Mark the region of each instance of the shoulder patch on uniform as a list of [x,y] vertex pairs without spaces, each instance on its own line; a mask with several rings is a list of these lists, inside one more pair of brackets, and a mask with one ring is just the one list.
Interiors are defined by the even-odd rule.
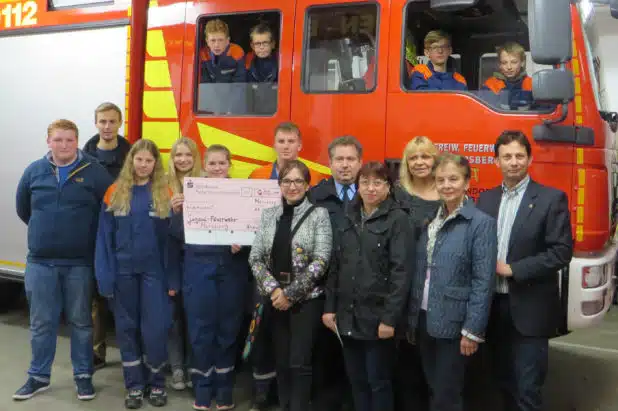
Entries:
[[499,94],[506,86],[503,80],[501,80],[495,77],[491,77],[485,81],[484,85],[495,94]]
[[228,52],[228,56],[230,56],[236,60],[241,60],[245,55],[245,53],[243,49],[239,45],[232,43],[231,42]]
[[427,65],[423,64],[419,64],[415,66],[414,67],[413,72],[417,72],[423,75],[426,81],[427,80],[432,77],[433,74],[431,70]]
[[208,48],[207,47],[203,47],[200,51],[199,55],[200,59],[200,61],[209,61],[210,59],[210,52]]
[[257,168],[252,171],[249,177],[251,179],[269,179],[272,172],[272,164],[268,164],[268,165],[261,166]]
[[457,81],[465,85],[467,85],[467,82],[464,76],[457,72],[454,72],[453,74],[453,78]]
[[248,71],[250,69],[254,59],[255,59],[255,53],[252,51],[245,55],[245,66]]
[[117,187],[117,183],[113,183],[107,190],[104,196],[104,200],[103,200],[106,205],[109,206],[111,202],[111,198],[114,193],[115,192]]

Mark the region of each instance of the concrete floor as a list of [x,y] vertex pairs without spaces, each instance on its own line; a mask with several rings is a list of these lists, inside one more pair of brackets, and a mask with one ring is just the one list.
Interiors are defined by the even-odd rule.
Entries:
[[[57,355],[53,371],[52,389],[25,402],[14,402],[11,398],[12,393],[25,382],[27,368],[30,358],[30,350],[27,311],[22,308],[0,315],[0,411],[69,411],[76,410],[119,411],[124,410],[123,402],[124,392],[118,350],[111,348],[108,355],[111,365],[95,374],[94,382],[99,396],[92,402],[81,402],[76,399],[69,356],[69,341],[65,334],[58,339]],[[578,332],[552,341],[550,355],[550,372],[546,386],[545,400],[546,404],[545,411],[618,411],[618,309],[613,309],[603,325],[597,328]],[[499,411],[500,407],[495,405],[495,396],[490,379],[482,379],[472,384],[471,397],[472,411]],[[192,401],[189,392],[178,393],[170,391],[168,410],[175,411],[190,410]],[[236,399],[239,411],[248,411],[248,377],[246,373],[239,377]],[[153,408],[146,404],[145,409]]]

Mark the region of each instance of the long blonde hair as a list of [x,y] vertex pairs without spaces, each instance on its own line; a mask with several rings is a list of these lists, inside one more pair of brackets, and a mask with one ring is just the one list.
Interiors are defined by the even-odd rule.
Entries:
[[[168,178],[169,184],[174,194],[183,193],[183,181],[184,177],[202,177],[201,158],[197,145],[194,140],[187,137],[180,137],[173,145],[171,149],[168,167]],[[193,166],[191,170],[183,174],[179,174],[174,164],[174,158],[180,145],[185,145],[190,151],[193,158]]]
[[161,156],[158,148],[153,141],[145,139],[139,139],[132,147],[128,154],[118,178],[116,181],[116,188],[111,196],[108,211],[112,211],[116,215],[129,215],[133,187],[135,184],[134,156],[141,151],[147,151],[155,158],[155,164],[153,172],[150,178],[153,206],[156,216],[163,218],[168,217],[170,212],[170,191],[164,171]]
[[439,153],[438,149],[428,137],[422,136],[417,136],[409,141],[404,150],[401,162],[399,168],[399,181],[401,186],[409,193],[413,193],[413,179],[408,167],[408,157],[412,154],[419,151],[425,152],[431,155],[434,159],[434,166]]

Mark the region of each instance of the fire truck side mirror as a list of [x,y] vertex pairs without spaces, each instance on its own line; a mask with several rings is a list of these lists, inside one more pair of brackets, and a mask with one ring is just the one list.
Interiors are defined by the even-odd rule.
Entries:
[[565,63],[571,59],[572,55],[572,27],[570,9],[570,0],[528,0],[528,16],[529,34],[531,55],[534,62],[538,64],[549,65],[556,65]]
[[475,6],[479,0],[430,0],[430,5],[431,9],[438,11],[449,12],[456,11]]
[[561,104],[570,102],[574,97],[575,91],[573,73],[569,70],[561,70],[548,69],[538,71],[532,75],[532,93],[535,102],[543,104]]

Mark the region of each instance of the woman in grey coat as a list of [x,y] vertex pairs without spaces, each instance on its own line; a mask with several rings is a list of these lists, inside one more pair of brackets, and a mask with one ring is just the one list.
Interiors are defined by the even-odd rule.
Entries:
[[279,183],[282,194],[282,204],[263,211],[259,228],[253,243],[249,261],[260,294],[270,299],[271,304],[266,304],[264,315],[270,315],[273,323],[272,329],[275,348],[276,366],[280,406],[283,411],[308,411],[310,407],[312,376],[312,357],[314,344],[320,327],[324,303],[323,280],[331,254],[332,234],[329,216],[326,209],[312,205],[307,198],[310,180],[309,168],[300,161],[291,161],[279,173]]

